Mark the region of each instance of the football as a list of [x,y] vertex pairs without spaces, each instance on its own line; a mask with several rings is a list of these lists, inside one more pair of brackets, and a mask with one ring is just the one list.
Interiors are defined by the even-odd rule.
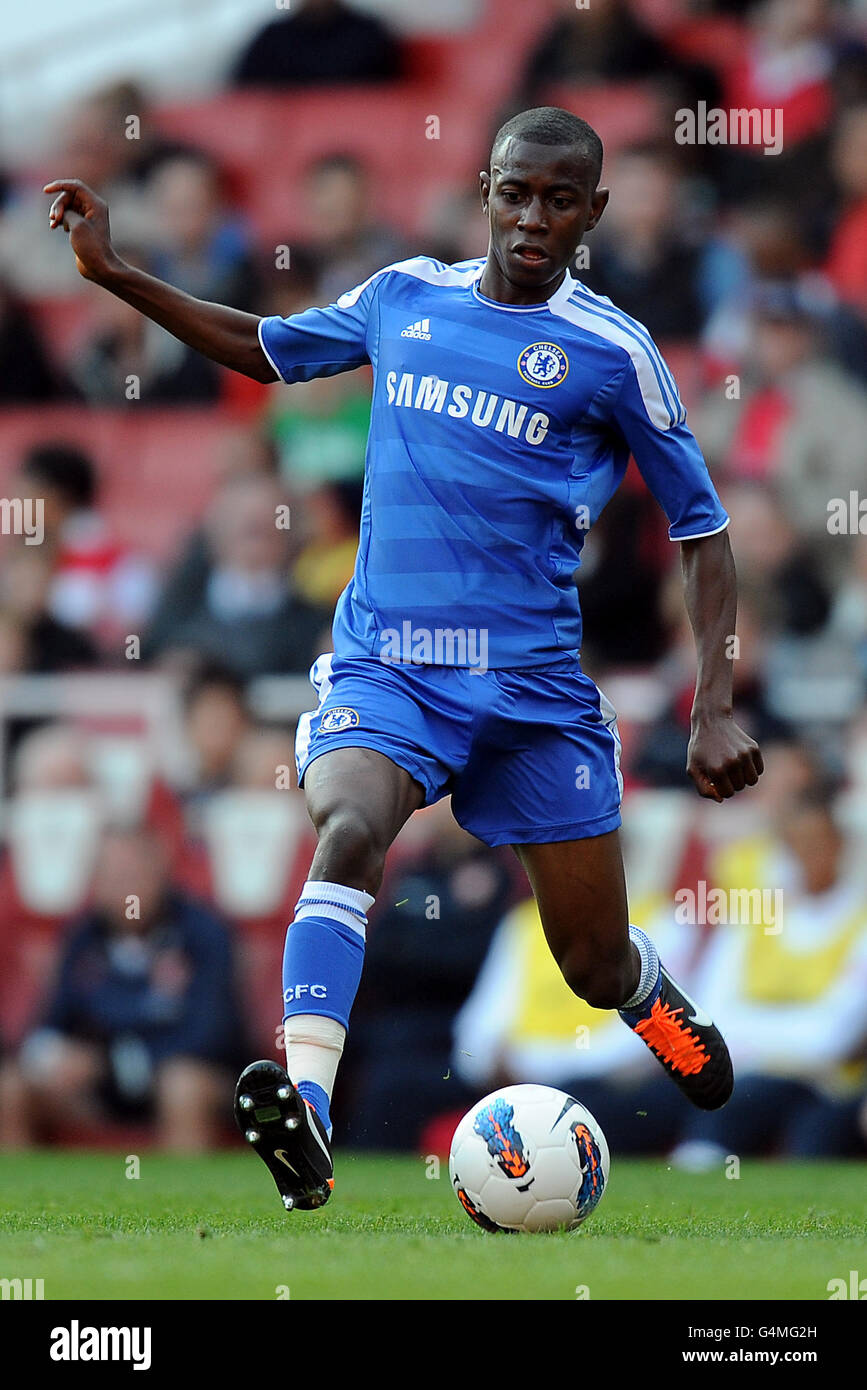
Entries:
[[460,1121],[453,1136],[449,1161],[450,1177],[457,1197],[469,1217],[489,1232],[534,1232],[576,1229],[597,1206],[606,1188],[609,1170],[609,1152],[603,1132],[591,1113],[575,1098],[556,1088],[524,1083],[499,1089],[478,1102]]

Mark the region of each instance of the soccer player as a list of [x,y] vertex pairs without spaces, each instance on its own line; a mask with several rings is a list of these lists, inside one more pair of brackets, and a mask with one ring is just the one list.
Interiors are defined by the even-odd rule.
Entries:
[[728,1100],[734,1083],[728,1049],[713,1021],[666,975],[650,938],[629,923],[618,829],[622,788],[615,711],[580,667],[581,621],[574,575],[587,531],[621,482],[631,453],[681,545],[685,598],[697,646],[698,669],[687,770],[701,796],[721,802],[756,781],[763,770],[759,747],[732,720],[728,639],[735,630],[736,584],[724,513],[669,372],[646,329],[574,279],[569,269],[582,238],[602,217],[609,195],[600,185],[602,142],[587,123],[559,108],[537,108],[512,117],[498,132],[479,189],[490,232],[487,256],[449,266],[422,254],[383,268],[327,306],[279,319],[201,302],[123,263],[112,248],[106,204],[74,178],[49,183],[51,227],[66,227],[80,271],[213,360],[263,382],[296,382],[373,364],[374,386],[359,548],[354,575],[336,606],[332,653],[319,657],[310,673],[320,704],[298,722],[295,760],[319,843],[286,940],[283,974],[286,1070],[271,1061],[255,1062],[241,1075],[235,1100],[238,1123],[273,1175],[286,1209],[319,1207],[333,1188],[329,1102],[363,962],[365,928],[390,844],[413,811],[449,793],[458,822],[489,845],[512,844],[528,874],[551,950],[570,988],[594,1007],[617,1010],[699,1108],[716,1109]]

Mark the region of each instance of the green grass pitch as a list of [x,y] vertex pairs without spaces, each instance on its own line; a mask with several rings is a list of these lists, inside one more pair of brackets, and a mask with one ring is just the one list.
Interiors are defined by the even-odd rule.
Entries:
[[336,1195],[322,1212],[284,1215],[269,1176],[249,1152],[226,1152],[202,1159],[142,1154],[139,1178],[127,1178],[124,1155],[40,1152],[0,1156],[0,1277],[43,1278],[45,1299],[478,1299],[574,1300],[580,1286],[594,1299],[828,1299],[828,1280],[867,1270],[867,1169],[860,1163],[775,1164],[744,1161],[737,1180],[724,1174],[685,1175],[661,1162],[614,1161],[607,1193],[597,1211],[579,1232],[532,1236],[489,1236],[468,1222],[452,1193],[445,1162],[437,1179],[423,1158],[338,1155]]

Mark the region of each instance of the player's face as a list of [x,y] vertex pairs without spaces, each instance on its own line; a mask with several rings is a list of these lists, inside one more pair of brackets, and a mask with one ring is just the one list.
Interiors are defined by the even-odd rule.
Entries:
[[596,225],[608,200],[608,189],[596,188],[593,169],[569,147],[551,147],[510,139],[497,151],[490,173],[481,172],[480,181],[483,209],[488,215],[490,231],[489,253],[482,291],[505,302],[544,302],[557,288],[585,233]]

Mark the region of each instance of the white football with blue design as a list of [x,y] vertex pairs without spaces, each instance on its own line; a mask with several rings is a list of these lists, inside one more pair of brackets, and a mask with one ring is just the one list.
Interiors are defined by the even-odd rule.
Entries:
[[574,1229],[583,1223],[599,1203],[607,1184],[610,1160],[605,1136],[594,1117],[577,1099],[557,1089],[530,1083],[501,1088],[481,1100],[461,1119],[452,1139],[449,1168],[453,1188],[467,1215],[487,1231],[532,1232]]

